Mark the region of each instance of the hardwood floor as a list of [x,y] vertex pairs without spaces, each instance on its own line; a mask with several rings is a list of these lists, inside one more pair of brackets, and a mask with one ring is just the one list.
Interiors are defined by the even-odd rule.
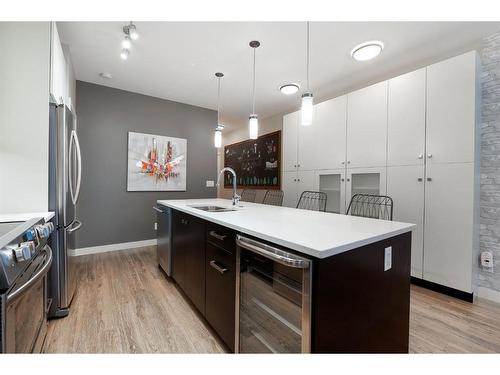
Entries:
[[[169,281],[158,268],[154,247],[91,255],[79,257],[79,281],[69,317],[51,321],[44,347],[45,353],[221,353],[226,349],[181,294],[173,282]],[[411,296],[410,329],[410,353],[460,353],[471,352],[475,353],[492,352],[500,353],[500,305],[481,300],[471,304],[412,285]]]
[[48,353],[223,353],[224,349],[172,282],[167,279],[157,266],[155,247],[147,247],[131,250],[105,253],[79,257],[79,270],[77,292],[72,303],[69,316],[65,318],[50,321],[44,351]]

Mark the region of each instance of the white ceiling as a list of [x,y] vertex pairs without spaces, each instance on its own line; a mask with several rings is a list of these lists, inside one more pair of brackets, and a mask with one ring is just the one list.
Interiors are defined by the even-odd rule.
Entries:
[[[295,82],[305,86],[305,46],[306,24],[302,22],[242,22],[238,23],[206,22],[136,22],[140,38],[134,42],[129,59],[125,62],[120,59],[122,28],[127,22],[60,22],[58,26],[62,42],[69,45],[77,79],[212,109],[217,108],[217,83],[214,72],[223,71],[221,119],[230,128],[245,124],[251,111],[252,69],[252,50],[247,44],[254,39],[261,41],[261,47],[257,49],[256,111],[260,118],[298,108],[301,95],[284,96],[277,89],[282,83]],[[500,23],[473,22],[315,22],[310,24],[311,49],[310,78],[312,91],[317,99],[326,99],[355,88],[384,79],[477,47],[479,39],[500,30]],[[368,62],[356,62],[350,58],[350,49],[361,42],[375,39],[383,41],[386,47],[380,57]],[[111,73],[114,77],[110,80],[99,77],[100,72]]]

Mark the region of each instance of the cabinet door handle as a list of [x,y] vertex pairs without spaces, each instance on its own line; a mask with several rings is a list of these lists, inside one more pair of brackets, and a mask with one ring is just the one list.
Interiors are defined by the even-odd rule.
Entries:
[[430,154],[427,154],[428,159],[429,158],[432,158],[433,155],[429,153]]
[[349,160],[348,159],[347,164],[350,164],[352,162]]
[[347,182],[350,182],[350,178],[347,178]]
[[300,164],[297,164],[297,167],[300,167]]
[[423,180],[423,179],[419,177],[417,180],[420,182],[424,181]]
[[214,232],[213,230],[209,232],[209,235],[219,240],[224,241],[227,236],[228,235],[224,235],[218,234],[215,230]]
[[423,154],[419,154],[418,157],[418,159],[422,159],[423,158]]
[[186,225],[190,224],[189,223],[189,221],[185,219],[181,219],[181,224]]
[[431,177],[427,177],[426,181],[427,180],[428,181],[432,181],[432,178]]
[[341,178],[342,183],[344,180],[344,178]]
[[300,181],[300,179],[297,179],[297,181]]
[[219,273],[223,274],[229,270],[223,266],[220,266],[215,260],[211,260],[209,263],[211,267],[218,271]]
[[341,164],[344,165],[345,163],[345,161],[342,161]]

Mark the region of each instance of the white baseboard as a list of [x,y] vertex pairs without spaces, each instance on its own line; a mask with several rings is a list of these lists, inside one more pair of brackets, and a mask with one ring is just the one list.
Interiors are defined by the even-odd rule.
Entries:
[[477,297],[485,299],[493,302],[500,303],[500,291],[497,291],[489,288],[483,287],[478,287],[477,290]]
[[148,240],[131,242],[112,244],[99,246],[89,247],[75,249],[72,255],[79,256],[107,252],[124,250],[142,247],[149,246],[153,246],[157,245],[157,239],[152,239]]

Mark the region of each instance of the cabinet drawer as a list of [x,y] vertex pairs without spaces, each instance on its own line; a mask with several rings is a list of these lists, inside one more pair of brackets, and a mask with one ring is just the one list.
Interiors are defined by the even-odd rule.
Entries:
[[231,350],[234,351],[235,327],[235,255],[228,252],[212,244],[207,242],[206,247],[206,282],[205,317],[212,327]]
[[221,247],[229,252],[233,254],[235,253],[236,242],[236,235],[234,231],[228,228],[213,223],[207,222],[206,231],[206,239],[213,244]]

